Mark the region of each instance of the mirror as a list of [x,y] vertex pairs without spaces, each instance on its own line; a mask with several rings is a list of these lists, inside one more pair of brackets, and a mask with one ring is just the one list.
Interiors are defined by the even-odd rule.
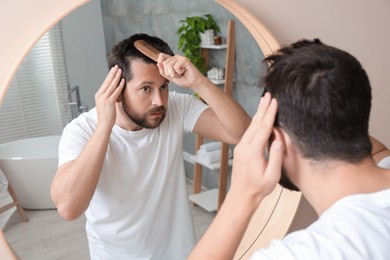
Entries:
[[[0,49],[4,58],[0,70],[0,103],[3,98],[16,69],[29,50],[45,31],[70,12],[89,1],[84,0],[62,1],[63,3],[47,0],[27,1],[11,2],[1,10],[0,21],[1,26],[6,28],[4,35],[6,39],[16,39],[12,42],[2,43],[7,45]],[[253,249],[268,243],[270,239],[284,236],[291,227],[295,213],[302,203],[301,193],[293,193],[278,187],[261,206],[255,215],[237,253],[237,258],[245,259]],[[256,17],[233,1],[217,0],[216,2],[230,12],[248,31],[262,51],[266,55],[270,54],[280,46],[271,34]],[[128,23],[121,23],[113,25],[117,30],[108,32],[113,36],[111,40],[118,41],[126,36],[121,33],[132,34],[125,30],[130,25],[133,18],[129,17]],[[240,96],[244,100],[254,92],[258,92],[257,97],[261,95],[260,91],[254,89],[240,93],[235,87],[235,95]],[[177,46],[176,40],[170,42],[170,37],[160,36],[168,42],[173,49]],[[148,8],[144,5],[150,4],[150,0],[146,2],[137,2],[137,8]],[[247,41],[237,41],[237,62],[240,57],[240,44]],[[106,46],[108,50],[112,47],[112,42],[106,39]],[[247,67],[236,68],[236,77],[239,77],[239,71]],[[237,39],[246,39],[240,36],[236,25]],[[191,1],[187,8],[200,3]],[[258,77],[249,84],[257,85]],[[248,112],[253,115],[257,105],[258,98],[253,111]],[[221,23],[222,35],[226,28]],[[249,48],[253,57],[255,48]],[[277,230],[272,228],[275,223],[279,226]],[[38,14],[29,10],[41,10]],[[159,1],[155,1],[157,6],[162,5]],[[26,21],[32,26],[25,27]],[[103,5],[112,1],[102,1]],[[210,12],[207,10],[203,10],[201,14]],[[160,26],[167,26],[167,24],[160,24]],[[7,27],[10,23],[14,26]],[[172,30],[171,35],[176,31]],[[279,222],[282,218],[283,215],[283,221]],[[210,4],[210,0],[206,0]]]

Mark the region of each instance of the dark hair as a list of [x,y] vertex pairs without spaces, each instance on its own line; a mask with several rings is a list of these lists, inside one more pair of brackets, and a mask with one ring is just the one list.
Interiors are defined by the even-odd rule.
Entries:
[[368,133],[369,116],[371,105],[371,88],[368,77],[358,60],[348,53],[339,49],[323,44],[320,40],[316,39],[312,41],[302,40],[282,49],[265,59],[269,66],[268,73],[264,79],[265,91],[270,92],[273,97],[277,99],[279,107],[277,118],[275,124],[285,130],[292,138],[302,156],[315,160],[342,160],[354,163],[359,161],[371,153],[371,144]]
[[126,81],[130,81],[133,76],[130,67],[131,61],[135,59],[139,59],[146,63],[156,63],[156,62],[147,57],[140,52],[135,48],[133,43],[138,40],[143,40],[162,52],[173,56],[174,55],[172,51],[166,42],[159,38],[155,36],[151,36],[143,33],[138,33],[140,34],[135,34],[121,41],[113,47],[109,55],[108,62],[110,68],[117,65],[122,69],[122,76]]

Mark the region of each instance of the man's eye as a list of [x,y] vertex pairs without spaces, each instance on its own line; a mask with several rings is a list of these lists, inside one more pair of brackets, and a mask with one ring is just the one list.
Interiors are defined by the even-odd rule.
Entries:
[[165,84],[161,86],[161,90],[165,90],[168,89],[168,84]]
[[144,87],[142,87],[141,90],[143,92],[149,92],[150,90],[150,88],[146,86]]

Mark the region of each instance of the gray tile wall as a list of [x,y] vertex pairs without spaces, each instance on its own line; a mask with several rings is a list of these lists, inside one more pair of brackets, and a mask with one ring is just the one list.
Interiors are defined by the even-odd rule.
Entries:
[[[146,0],[142,1],[130,0],[101,0],[102,7],[103,23],[107,52],[107,54],[117,42],[133,34],[141,32],[157,36],[165,40],[170,46],[175,53],[180,53],[177,48],[178,36],[176,32],[181,20],[189,16],[209,14],[213,15],[221,29],[220,35],[226,40],[227,24],[229,19],[235,20],[236,34],[236,53],[234,97],[244,108],[251,116],[255,113],[262,89],[259,85],[261,74],[265,66],[262,63],[263,55],[255,41],[247,30],[232,14],[215,2],[211,0],[199,0],[195,1],[187,0]],[[218,187],[218,171],[210,171],[205,169],[203,175],[203,185],[208,188],[214,188]],[[210,51],[210,65],[220,65],[225,63],[225,52],[221,50]],[[185,136],[184,149],[190,153],[194,153],[195,136],[192,133]],[[189,178],[193,177],[193,165],[186,163],[186,171]],[[170,86],[170,90],[185,92],[180,87],[174,86]]]

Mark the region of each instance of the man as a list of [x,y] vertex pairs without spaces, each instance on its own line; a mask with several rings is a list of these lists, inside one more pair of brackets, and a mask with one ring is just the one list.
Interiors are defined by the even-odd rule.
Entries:
[[[182,150],[184,133],[191,131],[207,138],[234,144],[238,142],[250,122],[250,118],[241,107],[205,77],[184,57],[174,56],[167,44],[159,38],[143,34],[136,34],[118,43],[112,50],[109,57],[109,64],[112,68],[95,97],[96,108],[83,114],[65,127],[59,148],[59,167],[52,184],[51,194],[60,215],[67,220],[75,220],[85,211],[87,221],[86,228],[88,237],[91,259],[184,259],[196,243],[191,216],[191,211],[187,194]],[[137,40],[144,40],[165,54],[159,54],[158,64],[140,53],[132,44]],[[208,105],[190,95],[167,91],[169,82],[194,90]]]
[[[272,242],[268,248],[260,249],[253,255],[253,259],[388,259],[390,240],[390,171],[377,166],[370,154],[371,148],[368,126],[371,103],[371,87],[366,73],[357,60],[349,54],[341,50],[322,44],[319,40],[309,41],[303,40],[284,48],[266,59],[270,66],[264,81],[266,93],[260,102],[258,110],[248,129],[235,149],[233,165],[232,185],[224,203],[211,226],[188,259],[232,259],[252,215],[264,197],[272,191],[280,180],[283,186],[300,190],[321,217],[306,229],[291,233],[283,239]],[[268,161],[263,154],[264,149],[268,149],[269,139],[271,143]]]

